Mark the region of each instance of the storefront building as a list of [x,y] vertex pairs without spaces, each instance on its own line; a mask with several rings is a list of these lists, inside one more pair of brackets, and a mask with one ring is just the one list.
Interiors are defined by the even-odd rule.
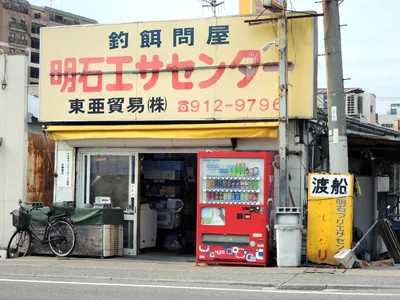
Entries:
[[[211,151],[278,152],[278,55],[274,48],[265,53],[260,50],[265,43],[275,39],[276,22],[250,26],[243,21],[254,16],[239,16],[185,21],[137,23],[110,25],[97,25],[62,28],[44,28],[42,32],[40,111],[40,121],[48,123],[47,132],[50,138],[56,141],[55,162],[57,177],[55,181],[54,201],[76,201],[78,207],[94,204],[101,197],[110,197],[112,206],[130,210],[133,223],[133,242],[124,253],[137,256],[145,248],[161,247],[168,248],[165,230],[172,230],[185,240],[180,244],[193,245],[196,230],[197,172],[197,153]],[[289,129],[289,168],[294,205],[299,206],[306,200],[305,183],[308,162],[307,137],[307,120],[315,118],[316,104],[316,21],[312,18],[293,19],[293,38],[289,36],[289,111],[291,119]],[[161,204],[171,198],[183,200],[183,209],[178,221]],[[279,181],[275,180],[275,203],[279,197]],[[57,40],[61,35],[64,46],[60,51]]]

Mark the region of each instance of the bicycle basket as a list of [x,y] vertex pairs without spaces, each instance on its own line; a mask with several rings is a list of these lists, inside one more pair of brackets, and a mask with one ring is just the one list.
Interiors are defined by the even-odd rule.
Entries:
[[18,229],[24,230],[29,228],[31,217],[26,211],[19,209],[21,210],[15,210],[12,212],[12,216],[13,226]]
[[75,203],[72,201],[66,201],[64,202],[57,202],[50,205],[50,210],[51,214],[53,217],[62,216],[71,216],[75,214]]

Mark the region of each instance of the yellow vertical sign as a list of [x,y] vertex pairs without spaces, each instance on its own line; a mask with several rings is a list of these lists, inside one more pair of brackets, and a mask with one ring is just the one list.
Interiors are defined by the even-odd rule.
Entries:
[[239,0],[239,13],[243,15],[246,14],[261,14],[263,11],[263,0]]
[[354,176],[350,174],[333,174],[311,173],[308,179],[308,211],[307,234],[307,256],[312,263],[337,265],[334,259],[335,254],[344,248],[351,248],[353,233],[353,202]]

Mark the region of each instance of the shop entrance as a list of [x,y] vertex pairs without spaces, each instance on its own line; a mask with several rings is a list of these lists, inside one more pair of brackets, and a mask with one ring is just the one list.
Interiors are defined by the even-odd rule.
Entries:
[[80,179],[80,196],[77,204],[81,206],[94,207],[109,204],[113,207],[122,208],[130,213],[124,215],[124,233],[123,246],[125,255],[137,255],[137,242],[138,219],[137,214],[139,202],[137,185],[138,179],[138,156],[136,153],[104,152],[93,152],[89,151],[80,153],[81,162],[80,166],[82,171],[77,174],[81,174]]
[[139,254],[154,256],[194,256],[196,240],[197,186],[197,153],[155,153],[109,152],[101,149],[79,149],[77,202],[80,207],[95,207],[104,200],[110,199],[112,207],[124,208],[124,255],[131,256]]
[[166,255],[183,256],[195,254],[196,235],[197,171],[197,153],[163,153],[147,154],[140,154],[140,175],[139,186],[140,204],[139,227],[139,253]]

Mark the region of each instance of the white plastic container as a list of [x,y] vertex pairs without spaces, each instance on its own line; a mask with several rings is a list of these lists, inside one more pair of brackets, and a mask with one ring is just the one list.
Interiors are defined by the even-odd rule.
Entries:
[[181,199],[177,199],[169,198],[167,201],[167,208],[170,209],[178,210],[182,208],[183,208],[184,204],[182,200]]
[[284,225],[296,225],[301,224],[301,212],[300,208],[296,207],[278,207],[276,210],[276,220],[275,224]]
[[298,267],[301,263],[302,239],[302,232],[303,226],[298,224],[296,225],[275,225],[276,234],[277,252],[277,267]]

